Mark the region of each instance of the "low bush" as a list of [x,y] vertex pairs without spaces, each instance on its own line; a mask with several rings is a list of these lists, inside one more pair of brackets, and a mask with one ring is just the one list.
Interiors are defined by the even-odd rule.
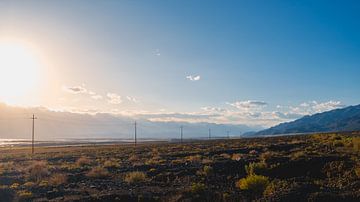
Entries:
[[355,138],[355,136],[352,140],[352,143],[354,151],[359,152],[360,152],[360,137]]
[[360,178],[360,165],[357,165],[357,168],[356,166],[354,170],[357,177]]
[[78,165],[80,167],[87,165],[90,165],[92,163],[91,159],[90,159],[87,157],[84,156],[80,157],[78,160],[77,158],[76,165]]
[[207,176],[214,174],[213,173],[213,168],[210,166],[204,166],[203,171],[203,173]]
[[48,181],[50,185],[57,186],[63,184],[65,184],[67,181],[67,175],[59,173],[52,175]]
[[200,163],[202,159],[203,158],[199,155],[195,155],[193,156],[189,156],[185,159],[188,161],[195,163]]
[[104,178],[108,176],[109,174],[108,170],[102,167],[98,166],[99,167],[95,167],[90,170],[86,175],[87,176],[93,178]]
[[115,160],[117,159],[108,159],[110,160],[106,160],[104,163],[104,167],[107,168],[114,168],[119,167],[119,163]]
[[236,184],[236,186],[242,190],[248,191],[249,192],[253,195],[256,196],[261,196],[269,184],[270,183],[268,177],[263,176],[259,175],[250,175],[245,178],[240,179]]
[[252,162],[254,163],[251,163],[245,166],[245,170],[248,175],[262,174],[266,174],[265,173],[267,169],[267,164],[263,162],[257,162],[259,163]]
[[29,191],[25,190],[21,190],[17,192],[17,195],[21,201],[22,200],[28,201],[33,195],[33,193]]
[[40,181],[49,175],[48,167],[46,162],[44,161],[34,161],[27,169],[29,177],[29,179],[38,182]]
[[290,186],[288,182],[284,180],[275,180],[270,183],[269,184],[264,191],[263,195],[268,196],[275,195],[275,194],[285,190],[288,190]]
[[239,161],[242,157],[242,155],[240,154],[233,154],[231,158],[231,159],[235,161]]
[[147,177],[145,173],[137,171],[133,172],[131,172],[126,174],[124,180],[125,182],[132,183],[136,183],[145,181]]
[[205,184],[201,183],[192,183],[191,188],[190,186],[190,191],[195,194],[201,193],[205,191],[206,189],[206,188]]

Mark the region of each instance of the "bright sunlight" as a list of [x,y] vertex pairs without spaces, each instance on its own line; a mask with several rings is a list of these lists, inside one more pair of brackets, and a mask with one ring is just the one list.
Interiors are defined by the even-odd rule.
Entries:
[[39,79],[39,73],[40,65],[37,59],[31,50],[24,46],[19,44],[13,43],[0,43],[0,100],[4,101],[9,104],[18,104],[24,101],[29,94],[35,89]]

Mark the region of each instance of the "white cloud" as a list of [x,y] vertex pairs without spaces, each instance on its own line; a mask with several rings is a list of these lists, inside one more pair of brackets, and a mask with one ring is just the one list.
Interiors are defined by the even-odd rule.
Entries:
[[248,100],[246,101],[237,101],[233,103],[227,103],[227,104],[236,108],[243,111],[261,110],[263,108],[267,106],[267,103],[262,101],[258,101]]
[[192,75],[186,76],[187,79],[191,81],[198,81],[202,78],[201,77],[200,75],[194,76],[196,75],[192,76],[194,75]]
[[89,90],[85,88],[85,84],[81,84],[83,85],[73,86],[71,87],[63,86],[62,89],[67,92],[73,94],[78,94],[87,95],[91,97],[91,98],[95,100],[99,100],[103,98],[103,96],[99,95],[93,91]]
[[122,102],[121,96],[114,93],[107,93],[108,101],[110,104],[121,104]]
[[67,92],[69,93],[76,94],[85,94],[89,91],[83,86],[74,86],[70,87],[65,86],[64,85],[62,89]]
[[202,107],[201,109],[205,111],[206,112],[226,112],[227,110],[223,108],[217,107]]
[[331,101],[323,102],[313,101],[301,103],[299,106],[289,106],[289,112],[292,113],[304,115],[310,115],[315,113],[319,113],[335,109],[344,107],[346,106],[339,101],[335,101],[329,100]]
[[344,105],[339,101],[331,101],[320,103],[319,103],[315,101],[314,102],[313,109],[318,113],[331,110],[344,107],[346,105]]
[[127,100],[131,102],[138,103],[139,101],[135,98],[130,96],[126,96]]
[[103,99],[103,96],[99,95],[95,95],[97,94],[94,95],[90,97],[95,100],[99,100]]

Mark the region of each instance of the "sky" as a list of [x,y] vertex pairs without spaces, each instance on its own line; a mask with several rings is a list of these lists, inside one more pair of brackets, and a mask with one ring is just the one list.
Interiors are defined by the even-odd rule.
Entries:
[[111,113],[145,118],[156,121],[178,121],[223,123],[257,125],[266,127],[312,114],[346,106],[359,104],[360,74],[360,3],[356,1],[230,1],[193,1],[187,0],[161,1],[9,1],[0,0],[0,62],[1,73],[0,80],[0,102],[21,106],[42,106],[50,109],[83,113]]

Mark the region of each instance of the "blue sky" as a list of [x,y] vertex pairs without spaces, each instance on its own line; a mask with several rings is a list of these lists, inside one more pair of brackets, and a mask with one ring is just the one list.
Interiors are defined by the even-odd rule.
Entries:
[[[28,41],[40,51],[45,63],[43,68],[49,74],[43,74],[47,81],[41,86],[46,86],[46,90],[39,90],[39,97],[32,103],[53,108],[90,108],[106,112],[110,110],[137,114],[180,113],[188,114],[209,113],[219,113],[225,117],[211,121],[268,125],[288,120],[294,117],[359,103],[360,45],[360,3],[356,1],[56,1],[0,1],[0,38],[24,41]],[[280,112],[287,116],[267,123],[268,115],[257,123],[256,117],[266,113],[273,114]],[[63,88],[82,87],[85,91],[67,96]],[[122,102],[110,103],[115,93]],[[103,99],[88,99],[96,94]]]

